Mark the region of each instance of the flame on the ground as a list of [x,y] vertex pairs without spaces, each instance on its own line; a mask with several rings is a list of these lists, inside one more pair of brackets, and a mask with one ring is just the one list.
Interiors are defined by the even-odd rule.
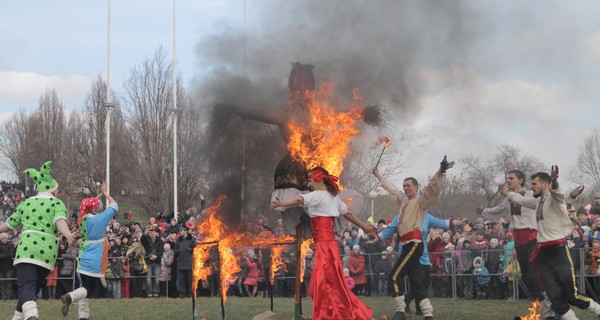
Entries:
[[519,318],[522,320],[540,320],[540,316],[541,316],[538,312],[539,309],[540,311],[542,307],[540,302],[537,299],[532,302],[532,306],[527,309],[530,311],[529,315],[523,316]]
[[275,237],[271,232],[263,232],[256,237],[246,233],[240,233],[232,230],[218,218],[218,213],[222,203],[226,199],[226,195],[220,195],[214,205],[206,209],[205,216],[198,225],[198,229],[202,237],[202,241],[197,244],[193,252],[193,293],[195,297],[199,280],[207,280],[207,277],[213,272],[210,263],[208,263],[212,257],[214,263],[215,256],[211,257],[211,252],[215,253],[213,247],[217,247],[220,276],[221,294],[225,302],[227,298],[226,294],[229,287],[229,281],[235,280],[235,274],[242,270],[239,266],[238,259],[232,250],[232,248],[250,246],[256,248],[263,248],[272,246],[272,265],[277,267],[271,267],[271,284],[274,280],[274,274],[281,261],[281,254],[285,248],[284,245],[295,243],[295,237],[291,236],[285,236]]
[[281,257],[283,252],[285,249],[285,244],[291,244],[295,243],[295,237],[282,235],[283,236],[275,237],[272,233],[267,231],[263,231],[256,237],[252,237],[243,243],[252,243],[252,246],[259,248],[271,247],[271,255],[270,280],[271,284],[274,284],[274,278],[276,272],[280,266],[284,265]]
[[307,249],[310,249],[310,247],[313,243],[313,239],[309,237],[309,239],[304,240],[301,245],[301,252],[300,257],[301,265],[300,280],[302,283],[304,280],[305,266],[304,262],[307,255]]
[[[193,282],[192,288],[194,296],[196,295],[198,282],[200,280],[205,280],[212,272],[210,265],[205,263],[210,259],[210,249],[217,244],[219,255],[219,266],[221,274],[221,293],[224,299],[226,299],[226,293],[229,286],[227,281],[234,273],[241,271],[234,256],[228,250],[232,245],[232,240],[225,236],[228,228],[222,221],[217,218],[217,214],[222,202],[226,199],[226,195],[220,195],[213,206],[206,209],[205,217],[198,225],[198,229],[201,233],[203,237],[202,242],[194,248],[193,257]],[[230,262],[233,258],[233,264]]]
[[343,170],[343,161],[350,149],[350,141],[360,133],[355,125],[362,117],[361,113],[364,108],[361,103],[362,99],[355,88],[353,92],[353,100],[351,108],[347,111],[343,112],[336,111],[330,103],[334,86],[330,83],[321,86],[319,91],[315,93],[314,98],[308,100],[307,105],[308,118],[303,120],[293,119],[288,125],[291,131],[291,135],[288,145],[288,149],[293,157],[303,162],[306,168],[321,166],[327,169],[331,174],[339,177]]

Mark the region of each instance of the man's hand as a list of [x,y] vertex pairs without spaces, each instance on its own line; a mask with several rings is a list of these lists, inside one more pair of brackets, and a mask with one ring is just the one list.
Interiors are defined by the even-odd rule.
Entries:
[[102,183],[101,188],[101,190],[102,194],[106,196],[107,195],[108,185],[108,184],[105,179]]
[[469,223],[469,220],[466,218],[459,218],[461,219],[456,219],[452,220],[453,226],[461,225],[465,225]]
[[366,234],[370,236],[377,237],[377,231],[375,227],[371,224],[367,223],[365,225],[364,223],[361,227]]
[[584,186],[582,185],[577,187],[570,192],[570,197],[574,199],[576,199],[584,190]]
[[559,169],[557,165],[553,165],[551,168],[551,177],[552,183],[556,182],[559,176]]
[[505,197],[509,196],[508,195],[508,186],[505,182],[505,184],[500,184],[498,187],[498,193]]
[[442,173],[446,173],[447,170],[453,167],[455,163],[454,161],[450,162],[448,162],[446,154],[440,164],[440,172]]
[[372,171],[373,175],[377,176],[380,175],[378,168],[378,166],[374,167]]
[[380,241],[379,237],[377,236],[375,236],[374,239],[366,241],[365,244],[368,245],[375,245],[379,243]]
[[62,235],[64,236],[64,237],[67,241],[70,246],[75,244],[75,234],[70,232],[67,234]]

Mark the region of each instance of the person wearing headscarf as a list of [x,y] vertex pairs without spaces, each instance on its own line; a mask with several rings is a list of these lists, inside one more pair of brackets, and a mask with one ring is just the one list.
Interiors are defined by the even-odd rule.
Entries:
[[[84,241],[80,248],[79,255],[79,262],[77,270],[81,277],[82,286],[73,291],[61,296],[62,307],[61,310],[63,316],[67,316],[69,307],[72,303],[78,302],[78,315],[80,320],[85,320],[89,319],[89,301],[88,296],[97,291],[102,286],[101,279],[104,278],[108,265],[108,254],[109,246],[105,236],[105,229],[116,215],[118,211],[118,204],[108,193],[108,185],[105,180],[101,186],[101,193],[97,197],[87,198],[82,200],[80,206],[80,216],[75,227],[79,229]],[[104,212],[102,202],[100,199],[103,194],[109,203]]]
[[358,218],[348,211],[347,205],[338,197],[339,189],[337,182],[338,178],[329,174],[323,167],[317,167],[309,171],[308,186],[315,191],[300,196],[287,199],[283,201],[277,198],[271,204],[271,208],[301,205],[308,208],[308,213],[311,218],[312,233],[315,244],[315,257],[309,290],[309,294],[313,300],[313,311],[312,318],[316,320],[323,319],[371,319],[373,313],[372,309],[365,305],[346,285],[338,244],[334,237],[334,219],[342,215],[347,219],[362,228],[367,234],[375,235],[375,229],[372,225],[362,222]]
[[42,165],[40,171],[30,168],[23,171],[35,184],[38,191],[37,195],[29,198],[22,202],[4,224],[0,225],[0,233],[16,229],[22,225],[22,236],[16,252],[14,263],[16,269],[18,289],[18,300],[13,320],[37,320],[39,316],[36,300],[38,291],[43,287],[47,276],[54,268],[58,252],[57,236],[60,231],[71,245],[74,241],[74,235],[69,229],[67,222],[67,210],[63,202],[57,198],[59,190],[57,181],[51,176],[51,160]]

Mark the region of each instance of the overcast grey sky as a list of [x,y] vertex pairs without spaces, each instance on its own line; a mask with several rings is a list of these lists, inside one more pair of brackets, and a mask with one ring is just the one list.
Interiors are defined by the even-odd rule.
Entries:
[[[593,1],[368,1],[304,1],[246,0],[247,71],[261,93],[284,87],[292,60],[315,64],[317,82],[333,81],[342,94],[357,86],[369,102],[380,102],[389,107],[395,119],[391,135],[402,138],[392,146],[401,151],[406,164],[402,173],[423,179],[433,172],[445,153],[451,159],[459,159],[471,153],[489,157],[502,143],[518,146],[526,154],[538,157],[547,164],[556,163],[566,170],[573,165],[582,135],[599,126],[600,42],[600,2]],[[3,48],[0,52],[0,114],[3,118],[20,109],[34,109],[41,93],[47,88],[55,88],[69,109],[79,110],[96,74],[106,75],[106,1],[37,1],[32,3],[8,2],[1,6],[0,25]],[[177,48],[178,68],[186,84],[200,99],[214,94],[223,99],[229,98],[227,80],[242,74],[244,1],[218,1],[178,0],[177,5]],[[161,44],[170,55],[172,44],[172,1],[112,1],[111,56],[112,87],[119,93],[131,67],[152,56]]]

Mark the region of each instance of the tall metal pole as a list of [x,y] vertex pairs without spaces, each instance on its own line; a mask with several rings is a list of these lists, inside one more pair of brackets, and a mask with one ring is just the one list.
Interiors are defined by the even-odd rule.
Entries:
[[177,91],[177,74],[176,51],[176,0],[173,0],[173,111],[174,109],[173,116],[173,181],[174,203],[173,209],[174,211],[174,217],[178,223],[178,170],[177,147],[178,124]]
[[[241,180],[241,188],[240,192],[241,210],[240,215],[242,219],[245,219],[245,194],[246,164],[246,129],[245,120],[246,119],[242,118],[242,130],[241,134],[242,138],[242,151]],[[244,81],[246,78],[246,0],[244,0],[244,12],[243,49],[243,75]]]
[[113,107],[111,100],[110,93],[111,89],[110,82],[110,39],[111,17],[111,0],[108,0],[107,29],[107,77],[106,100],[105,104],[106,110],[106,121],[105,125],[106,135],[106,170],[105,177],[107,184],[107,192],[111,193],[110,192],[110,123],[111,107]]
[[301,294],[300,290],[301,286],[301,282],[300,273],[302,269],[302,263],[301,259],[302,253],[302,229],[303,227],[301,222],[296,227],[296,267],[295,290],[295,320],[299,320],[302,319]]

